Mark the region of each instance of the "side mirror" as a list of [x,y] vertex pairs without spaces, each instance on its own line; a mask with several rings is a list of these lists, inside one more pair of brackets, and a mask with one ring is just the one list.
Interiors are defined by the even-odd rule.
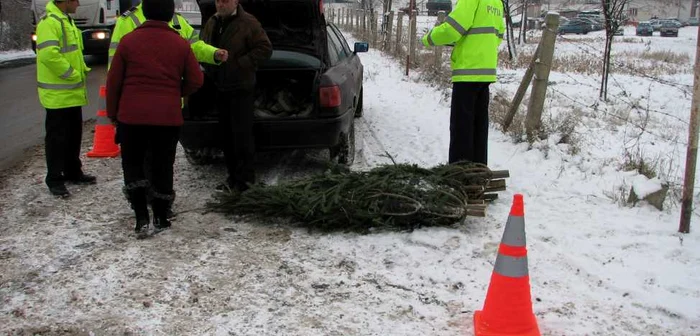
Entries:
[[363,52],[367,52],[369,49],[369,44],[366,42],[355,42],[354,45],[354,53]]

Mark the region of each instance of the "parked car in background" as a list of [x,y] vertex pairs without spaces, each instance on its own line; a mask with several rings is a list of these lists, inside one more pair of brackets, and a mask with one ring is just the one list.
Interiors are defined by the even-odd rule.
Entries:
[[679,29],[679,27],[677,23],[671,20],[663,20],[661,22],[660,35],[663,36],[667,36],[678,37]]
[[700,19],[699,19],[696,17],[690,17],[686,22],[687,25],[690,26],[698,26],[700,23]]
[[558,32],[560,35],[569,34],[588,34],[588,32],[592,31],[592,27],[590,23],[586,21],[578,20],[572,20],[567,23],[559,26]]
[[448,14],[452,9],[452,4],[451,0],[428,0],[426,3],[426,8],[428,12],[428,15],[432,16],[436,16],[437,15],[439,11],[444,11]]
[[686,24],[684,22],[677,18],[668,18],[667,20],[673,21],[673,22],[677,24],[679,28],[682,27],[686,26]]
[[[264,1],[240,0],[242,6],[259,20],[273,45],[273,52],[270,59],[260,64],[256,73],[254,125],[255,151],[287,149],[326,148],[330,150],[330,158],[341,164],[350,165],[354,161],[355,147],[354,119],[362,116],[363,107],[363,67],[358,53],[368,51],[368,43],[356,42],[352,50],[340,31],[333,23],[327,23],[317,0],[268,0]],[[193,164],[205,164],[220,156],[222,145],[218,137],[218,112],[215,107],[216,87],[205,75],[205,83],[197,92],[187,97],[183,110],[184,124],[181,130],[180,141],[189,162]],[[216,12],[214,0],[198,0],[203,23]]]
[[591,25],[591,30],[594,31],[600,31],[605,29],[603,22],[596,19],[592,17],[578,17],[574,20],[578,20],[582,21],[587,22]]
[[643,21],[641,23],[640,21],[636,28],[636,35],[639,36],[653,36],[654,29],[650,21]]
[[648,22],[650,22],[652,26],[654,31],[660,31],[662,25],[661,22],[663,20],[656,19],[652,19]]
[[624,34],[624,27],[619,27],[614,33],[613,35],[616,36],[623,36]]

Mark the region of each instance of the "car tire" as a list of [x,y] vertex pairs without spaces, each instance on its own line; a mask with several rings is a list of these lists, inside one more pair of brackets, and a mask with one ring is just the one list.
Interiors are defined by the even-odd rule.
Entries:
[[200,152],[194,150],[188,149],[184,149],[185,156],[188,162],[193,165],[197,166],[209,164],[213,162],[213,159],[209,156]]
[[342,165],[349,166],[353,164],[355,156],[355,137],[354,122],[352,122],[349,128],[347,133],[341,133],[340,141],[338,145],[330,148],[330,155],[331,159]]
[[357,103],[355,110],[354,117],[357,118],[361,118],[363,115],[363,88],[361,88],[360,91]]

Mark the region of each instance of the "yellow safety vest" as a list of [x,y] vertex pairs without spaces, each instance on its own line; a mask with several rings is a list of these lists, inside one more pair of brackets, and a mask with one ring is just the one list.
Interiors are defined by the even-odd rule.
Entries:
[[444,45],[455,44],[451,56],[452,82],[495,82],[498,59],[498,48],[503,38],[505,31],[504,12],[502,0],[459,0],[454,10],[448,14],[444,23],[440,24],[423,37],[422,41],[425,46]]
[[39,22],[36,28],[37,72],[38,94],[41,104],[46,108],[55,109],[88,105],[86,85],[87,72],[91,70],[85,63],[82,51],[83,45],[81,32],[70,17],[61,11],[51,0],[46,6],[46,14]]
[[[177,12],[169,23],[169,26],[177,31],[185,40],[189,41],[192,49],[196,58],[199,62],[213,64],[218,64],[214,59],[214,54],[217,48],[207,44],[203,41],[199,40],[199,36],[192,26],[182,17]],[[121,39],[127,34],[139,27],[146,20],[143,14],[142,4],[139,5],[123,13],[118,19],[111,38],[109,51],[108,68],[111,66],[111,62]]]

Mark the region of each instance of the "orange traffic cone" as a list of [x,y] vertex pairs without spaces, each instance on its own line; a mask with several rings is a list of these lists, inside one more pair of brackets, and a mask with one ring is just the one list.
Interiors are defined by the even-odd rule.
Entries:
[[499,249],[483,309],[482,311],[476,311],[474,315],[474,328],[476,336],[541,336],[532,307],[528,269],[526,243],[524,225],[524,207],[522,194],[515,194],[514,198]]
[[115,138],[116,130],[114,126],[108,118],[106,108],[106,88],[104,85],[100,86],[99,95],[99,102],[93,144],[93,150],[87,153],[87,157],[117,157],[120,153],[120,148],[115,142]]

